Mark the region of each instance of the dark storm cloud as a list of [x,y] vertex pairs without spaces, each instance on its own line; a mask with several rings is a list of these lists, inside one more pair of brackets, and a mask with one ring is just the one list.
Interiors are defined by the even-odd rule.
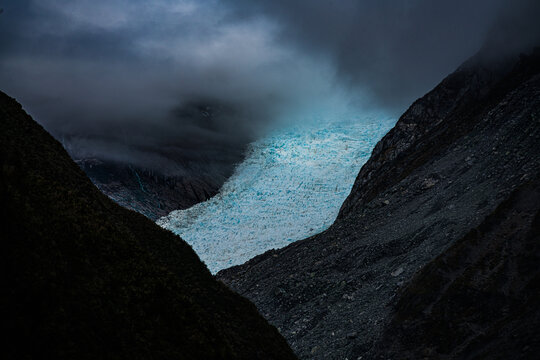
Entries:
[[532,0],[518,0],[506,4],[499,13],[494,24],[490,29],[484,44],[482,50],[486,57],[490,57],[496,59],[506,56],[511,56],[521,52],[525,52],[534,47],[540,46],[540,1]]
[[538,1],[483,0],[471,1],[393,0],[365,1],[295,0],[157,0],[153,1],[131,0],[0,0],[0,7],[5,10],[0,16],[0,88],[19,99],[36,118],[80,155],[137,161],[145,166],[172,167],[165,159],[196,164],[201,159],[225,163],[237,160],[244,144],[272,125],[333,111],[348,104],[375,104],[397,112],[437,83],[489,40],[496,55],[511,44],[518,48],[536,41]]
[[[249,18],[263,14],[276,20],[281,26],[281,41],[298,46],[309,52],[326,54],[334,60],[341,76],[355,86],[366,87],[376,100],[387,106],[402,108],[440,81],[442,77],[450,72],[479,49],[490,37],[502,39],[495,47],[497,53],[513,46],[515,51],[524,45],[523,38],[532,39],[538,35],[540,14],[538,9],[540,2],[536,0],[464,0],[444,1],[422,0],[383,0],[375,1],[341,0],[337,1],[321,0],[265,0],[259,1],[231,0],[237,7],[237,18]],[[532,43],[539,41],[537,36]]]
[[[57,136],[76,143],[71,146],[76,155],[87,156],[92,155],[113,159],[128,158],[132,152],[134,162],[146,158],[143,165],[154,165],[150,155],[140,156],[141,151],[156,154],[166,147],[170,153],[181,153],[183,158],[220,157],[237,159],[246,142],[254,138],[283,109],[317,95],[323,83],[326,89],[328,75],[310,76],[315,73],[320,74],[321,66],[296,56],[293,51],[274,45],[272,26],[264,21],[252,20],[232,23],[225,20],[227,10],[218,1],[160,0],[150,2],[121,0],[99,1],[81,0],[77,1],[42,0],[0,3],[5,10],[0,19],[0,87],[11,95],[16,96],[35,117]],[[213,112],[210,120],[202,106],[230,110]],[[199,113],[187,115],[195,107]]]

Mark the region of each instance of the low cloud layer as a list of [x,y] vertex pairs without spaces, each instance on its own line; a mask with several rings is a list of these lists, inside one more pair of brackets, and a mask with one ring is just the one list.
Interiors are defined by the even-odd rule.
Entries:
[[447,74],[489,42],[493,47],[493,54],[522,50],[531,45],[538,44],[540,37],[540,2],[533,0],[464,0],[444,1],[422,0],[388,0],[372,1],[342,0],[338,1],[316,0],[293,1],[285,0],[263,0],[254,2],[247,0],[232,0],[237,6],[238,19],[249,19],[261,16],[273,18],[279,25],[281,41],[310,54],[322,54],[328,56],[334,64],[341,80],[354,88],[366,89],[373,100],[383,106],[401,109],[435,85]]
[[389,1],[264,0],[255,2],[246,0],[130,0],[14,0],[0,2],[4,11],[0,16],[0,89],[19,99],[36,119],[59,138],[66,139],[75,155],[134,162],[142,166],[175,169],[208,163],[229,165],[240,158],[244,145],[270,128],[340,109],[348,105],[375,106],[397,113],[433,86],[491,38],[497,54],[512,45],[517,48],[537,42],[538,27],[535,21],[539,5],[534,1],[487,0],[446,2],[425,0]]

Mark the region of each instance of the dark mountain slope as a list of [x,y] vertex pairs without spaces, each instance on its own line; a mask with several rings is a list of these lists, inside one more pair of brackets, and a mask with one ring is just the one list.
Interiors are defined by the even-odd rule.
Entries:
[[[119,136],[126,129],[117,129],[108,136],[101,135],[83,137],[79,135],[57,134],[68,152],[96,186],[105,194],[119,204],[129,209],[139,212],[153,220],[166,215],[175,210],[188,208],[217,194],[223,183],[232,175],[235,165],[242,161],[244,144],[248,144],[248,139],[241,137],[235,130],[218,128],[224,124],[230,124],[230,119],[242,117],[231,108],[208,100],[206,103],[199,102],[189,103],[174,111],[174,117],[180,122],[171,129],[154,129],[148,124],[131,129],[130,135]],[[188,133],[194,129],[200,129],[204,134]]]
[[[243,265],[222,271],[217,277],[252,300],[271,323],[277,326],[301,358],[338,359],[372,358],[379,348],[377,344],[388,331],[389,323],[394,316],[392,306],[416,273],[484,222],[513,191],[529,181],[536,181],[540,170],[540,52],[519,59],[493,64],[478,56],[470,60],[407,110],[393,129],[377,145],[370,159],[361,170],[350,195],[344,204],[337,220],[327,231],[279,250],[267,252]],[[490,331],[491,324],[480,324],[476,331]],[[483,293],[477,300],[490,301],[490,297]],[[403,344],[395,344],[396,349],[407,348],[406,338]],[[522,345],[515,341],[507,345],[513,349]],[[499,298],[499,302],[512,301],[512,296]],[[418,344],[425,344],[421,334],[418,329]],[[527,233],[527,223],[523,222],[523,234]],[[494,350],[499,347],[492,336]],[[420,282],[416,287],[431,286]]]
[[139,167],[126,163],[107,161],[96,158],[87,158],[85,159],[77,159],[76,162],[91,180],[98,189],[122,206],[140,213],[155,221],[159,218],[168,214],[173,210],[186,209],[215,195],[228,176],[195,176],[180,176],[166,175],[156,170]]
[[472,230],[446,251],[422,269],[398,296],[392,321],[388,326],[377,351],[379,357],[397,359],[421,358],[427,356],[439,358],[445,356],[464,358],[507,359],[533,358],[540,353],[540,180],[538,176],[534,181],[521,186],[476,228]]
[[[99,131],[92,135],[81,135],[79,130],[73,134],[60,132],[55,134],[75,161],[101,191],[119,204],[155,220],[168,214],[173,210],[186,209],[217,194],[224,182],[232,175],[235,165],[242,161],[245,146],[250,138],[228,128],[223,128],[223,124],[230,124],[233,119],[239,119],[243,116],[229,106],[211,100],[186,103],[172,112],[173,124],[167,128],[162,128],[148,124],[132,124],[127,128],[123,127]],[[107,129],[107,123],[102,128]]]
[[3,279],[1,303],[5,345],[0,350],[5,359],[45,358],[206,359],[295,359],[284,338],[257,313],[256,308],[247,300],[233,293],[214,279],[189,246],[171,233],[160,228],[142,215],[122,208],[99,192],[58,143],[23,111],[17,102],[0,92],[0,215],[2,219],[1,256]]

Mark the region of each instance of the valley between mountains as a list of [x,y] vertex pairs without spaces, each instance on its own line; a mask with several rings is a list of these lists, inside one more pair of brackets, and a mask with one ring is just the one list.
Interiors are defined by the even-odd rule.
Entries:
[[[6,285],[2,289],[3,327],[8,338],[1,350],[5,358],[108,359],[473,359],[536,359],[540,351],[540,56],[538,49],[526,54],[494,61],[481,52],[464,63],[431,91],[413,103],[388,132],[388,127],[363,127],[356,135],[368,132],[371,139],[380,139],[369,156],[373,143],[360,144],[339,131],[339,126],[312,135],[313,142],[345,145],[345,153],[335,154],[343,167],[333,173],[318,163],[309,179],[334,177],[334,183],[346,178],[355,182],[329,187],[317,181],[305,184],[292,177],[307,161],[303,154],[279,147],[279,138],[267,138],[265,146],[255,147],[235,174],[252,174],[247,185],[233,175],[215,198],[205,189],[213,189],[225,179],[191,188],[148,172],[142,177],[155,181],[154,192],[166,197],[161,186],[181,186],[190,196],[183,205],[201,202],[193,208],[171,214],[159,224],[176,232],[191,226],[190,244],[151,221],[166,211],[150,196],[130,200],[136,188],[145,189],[140,176],[133,182],[135,170],[129,169],[127,196],[112,199],[149,217],[118,205],[104,194],[87,177],[123,173],[127,169],[74,163],[65,148],[37,123],[9,96],[0,92],[0,185],[1,215],[4,220],[1,255]],[[263,190],[276,191],[294,203],[295,190],[304,197],[275,216],[276,208],[260,206],[270,198]],[[231,212],[246,227],[236,230],[224,213],[236,202],[248,207]],[[290,177],[290,182],[269,187],[265,174]],[[281,227],[276,240],[260,229],[260,225]],[[256,246],[240,252],[247,228]],[[274,159],[278,164],[268,164],[267,172],[252,172],[265,159]],[[220,244],[210,254],[204,253],[206,237]],[[204,228],[214,213],[219,221]],[[314,216],[321,203],[325,205],[320,218]],[[265,149],[273,149],[272,157],[261,156]],[[181,200],[167,202],[167,210]],[[293,154],[298,159],[281,163]],[[309,214],[303,222],[300,209]]]

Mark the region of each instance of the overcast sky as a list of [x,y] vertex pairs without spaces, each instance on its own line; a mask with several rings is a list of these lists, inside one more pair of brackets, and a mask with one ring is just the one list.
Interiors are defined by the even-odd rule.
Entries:
[[[50,131],[87,139],[80,143],[104,155],[126,151],[111,146],[120,138],[131,145],[154,147],[180,142],[190,150],[209,147],[221,152],[241,146],[270,126],[340,110],[347,105],[379,108],[398,114],[479,49],[489,36],[504,39],[496,46],[521,45],[538,40],[538,0],[457,0],[451,1],[419,0],[258,0],[0,0],[4,12],[0,16],[0,89],[15,97]],[[191,104],[209,104],[228,109],[219,113],[210,125],[190,118],[183,109]]]

